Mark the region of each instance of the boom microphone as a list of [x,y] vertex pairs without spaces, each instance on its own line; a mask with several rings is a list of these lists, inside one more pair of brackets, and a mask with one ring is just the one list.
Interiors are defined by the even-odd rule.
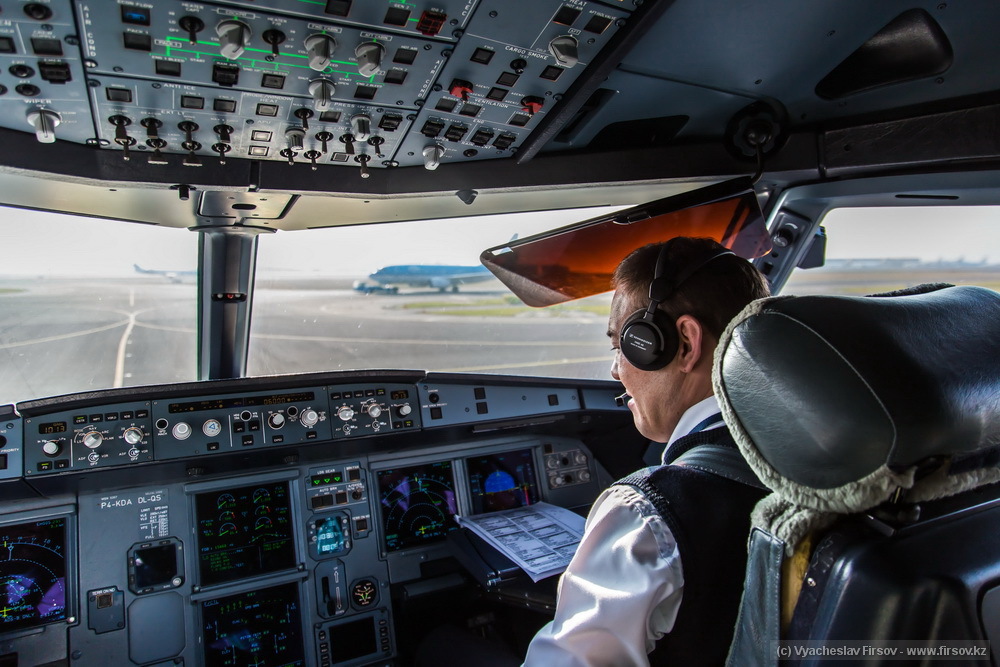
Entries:
[[618,407],[624,407],[627,403],[632,397],[626,392],[624,392],[620,395],[615,397],[615,402]]

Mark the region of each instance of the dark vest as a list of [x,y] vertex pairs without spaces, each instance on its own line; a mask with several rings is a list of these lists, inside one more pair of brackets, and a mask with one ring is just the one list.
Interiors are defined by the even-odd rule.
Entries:
[[[767,491],[697,469],[667,464],[637,472],[615,483],[629,485],[639,490],[657,510],[672,532],[678,544],[684,579],[682,600],[673,629],[659,641],[649,657],[652,665],[724,665],[732,638],[743,588],[746,564],[751,511]],[[737,448],[725,427],[689,435],[676,441],[668,452],[670,462],[699,445],[712,444]]]

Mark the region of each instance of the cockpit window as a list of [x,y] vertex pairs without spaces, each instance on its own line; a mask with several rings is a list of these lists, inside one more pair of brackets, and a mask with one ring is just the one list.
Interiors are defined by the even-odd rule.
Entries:
[[541,310],[527,307],[479,263],[482,249],[617,210],[611,207],[413,223],[393,223],[274,234],[260,237],[248,369],[250,375],[376,368],[608,379],[611,359],[604,336],[611,295],[601,295]]
[[979,206],[951,207],[843,208],[831,210],[823,219],[827,240],[826,262],[823,267],[793,272],[781,292],[788,294],[836,294],[857,296],[895,290],[923,283],[938,282],[979,285],[996,290],[1000,289],[1000,207]]
[[187,231],[11,208],[0,208],[0,246],[3,250],[0,277],[0,403],[96,389],[193,380],[196,376],[196,291],[197,235]]

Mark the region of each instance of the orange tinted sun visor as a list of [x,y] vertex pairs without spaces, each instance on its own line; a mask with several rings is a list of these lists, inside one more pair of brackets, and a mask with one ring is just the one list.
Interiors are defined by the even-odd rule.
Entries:
[[747,260],[763,256],[771,250],[771,243],[757,198],[748,178],[739,178],[655,201],[487,249],[480,256],[481,262],[527,305],[538,307],[547,306],[608,291],[614,269],[630,252],[645,245],[684,236],[712,238]]

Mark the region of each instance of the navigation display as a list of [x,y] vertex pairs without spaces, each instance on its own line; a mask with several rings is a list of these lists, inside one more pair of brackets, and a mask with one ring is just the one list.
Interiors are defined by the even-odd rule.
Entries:
[[479,514],[531,505],[539,501],[539,492],[532,449],[514,451],[500,453],[466,459],[473,514]]
[[209,585],[280,570],[295,566],[295,548],[287,481],[202,493],[194,497],[198,532],[198,559],[201,585]]
[[67,619],[66,558],[67,527],[65,518],[48,519],[0,526],[0,598],[4,606],[0,618],[0,633],[38,626]]
[[305,665],[298,584],[290,583],[268,588],[207,600],[201,603],[203,641],[206,667],[240,667],[254,665],[272,665],[284,667]]
[[391,552],[410,547],[424,545],[442,540],[446,534],[457,527],[454,517],[457,512],[457,504],[454,478],[451,461],[438,462],[377,471],[380,499],[380,510],[387,551]]

